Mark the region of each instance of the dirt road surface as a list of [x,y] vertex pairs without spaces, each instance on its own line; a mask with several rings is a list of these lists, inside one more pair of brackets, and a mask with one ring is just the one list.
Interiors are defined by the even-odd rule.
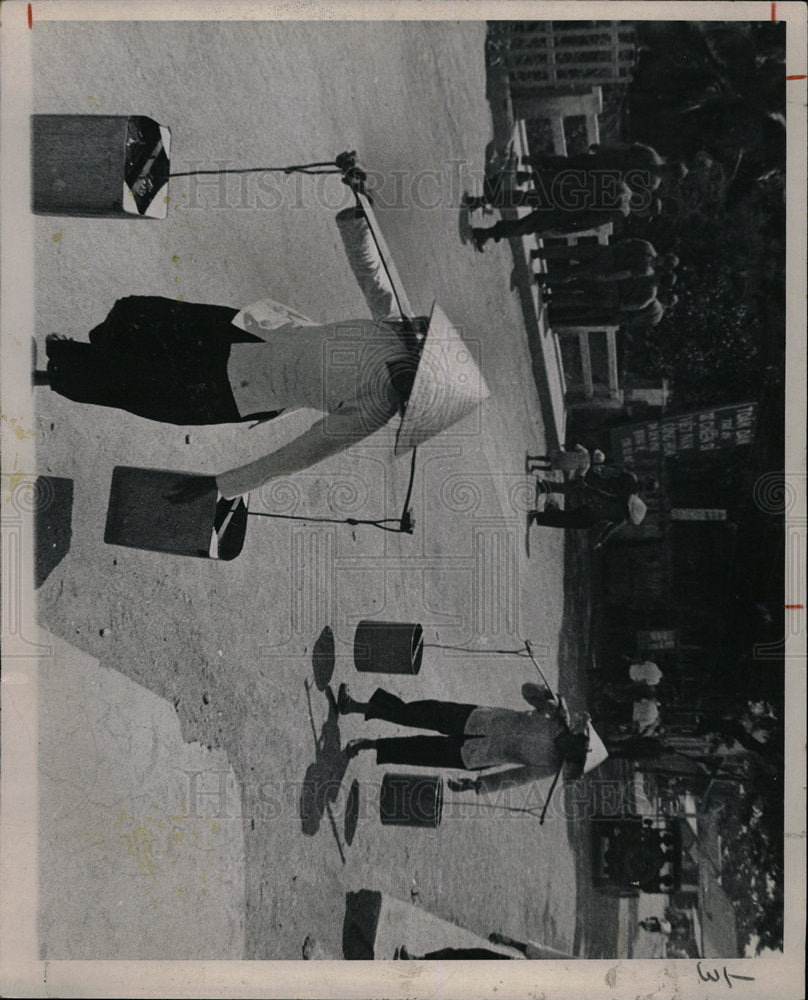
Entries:
[[[544,450],[544,434],[518,300],[509,287],[511,256],[502,244],[480,256],[458,239],[459,201],[464,179],[476,191],[492,124],[485,96],[484,23],[332,24],[175,23],[35,24],[35,113],[146,114],[172,129],[172,170],[284,164],[328,159],[350,148],[386,183],[376,196],[380,219],[409,296],[420,311],[438,301],[478,355],[492,396],[476,413],[422,448],[414,495],[415,534],[398,536],[369,528],[252,518],[243,554],[228,564],[105,545],[103,537],[112,470],[118,464],[216,473],[273,449],[309,425],[315,414],[299,410],[262,427],[182,428],[160,426],[121,412],[79,405],[36,389],[37,474],[72,481],[72,506],[61,510],[64,554],[38,589],[40,623],[54,636],[54,654],[40,676],[40,923],[42,955],[49,958],[297,958],[309,932],[338,955],[346,891],[365,887],[387,891],[485,935],[495,930],[570,951],[575,931],[575,870],[566,823],[489,809],[468,815],[469,795],[450,794],[440,830],[381,826],[377,806],[382,771],[367,754],[349,763],[338,752],[349,737],[395,732],[330,714],[323,684],[348,680],[356,697],[367,697],[379,682],[400,695],[523,707],[519,686],[537,675],[527,659],[428,647],[418,677],[358,674],[351,659],[354,628],[362,618],[420,622],[428,644],[510,650],[530,636],[551,684],[555,682],[563,596],[563,533],[534,529],[530,560],[524,552],[525,453]],[[152,294],[241,306],[268,294],[318,321],[368,315],[342,250],[333,216],[349,196],[336,178],[251,177],[171,181],[167,220],[36,218],[36,327],[40,358],[50,330],[81,339],[123,294]],[[251,495],[253,510],[365,519],[399,513],[410,463],[392,455],[393,425],[344,454]],[[542,802],[543,784],[530,792],[533,805]]]

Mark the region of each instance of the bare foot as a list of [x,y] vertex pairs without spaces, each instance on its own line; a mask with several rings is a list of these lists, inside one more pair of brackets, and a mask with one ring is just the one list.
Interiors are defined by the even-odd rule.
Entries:
[[361,738],[351,740],[346,744],[345,753],[348,759],[353,759],[363,750],[370,749],[373,745],[373,741],[368,739]]

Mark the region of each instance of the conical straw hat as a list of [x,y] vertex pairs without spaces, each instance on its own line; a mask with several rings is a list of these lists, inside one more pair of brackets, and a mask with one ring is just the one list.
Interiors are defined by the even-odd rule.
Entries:
[[588,773],[606,760],[608,756],[608,752],[603,742],[590,723],[587,723],[587,729],[588,745],[587,754],[584,765],[584,773]]
[[639,525],[643,520],[647,511],[647,506],[638,495],[633,494],[628,497],[629,518],[632,524]]
[[416,446],[460,420],[490,395],[488,388],[467,347],[440,307],[433,303],[429,325],[421,353],[412,389],[396,439],[395,452],[399,454]]

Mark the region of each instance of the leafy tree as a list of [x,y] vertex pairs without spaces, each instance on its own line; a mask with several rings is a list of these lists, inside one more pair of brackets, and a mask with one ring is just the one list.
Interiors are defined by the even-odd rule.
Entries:
[[690,158],[703,151],[720,162],[732,175],[729,186],[729,201],[734,202],[785,160],[785,24],[745,22],[651,22],[639,24],[640,55],[631,93],[632,129],[668,155]]
[[725,191],[720,178],[705,179],[690,174],[665,198],[663,216],[642,227],[659,251],[670,250],[680,257],[677,303],[658,326],[632,336],[630,348],[631,368],[671,381],[677,410],[756,398],[763,373],[783,382],[785,274],[785,221],[781,175],[760,183],[742,202],[731,207],[722,202]]
[[[734,905],[741,942],[748,944],[757,937],[756,952],[766,948],[782,951],[784,907],[782,813],[782,788],[777,789],[780,798],[775,802],[773,792],[766,783],[767,779],[760,778],[751,782],[749,787],[741,787],[725,809],[719,821],[719,828],[722,839],[722,883]],[[779,801],[779,823],[773,823]]]
[[[650,143],[667,155],[686,157],[691,170],[680,182],[663,186],[663,214],[654,220],[631,220],[632,234],[648,237],[660,252],[673,251],[680,257],[677,303],[658,326],[633,338],[628,351],[631,370],[668,378],[673,390],[673,411],[765,398],[766,420],[782,422],[784,399],[785,315],[785,263],[784,30],[779,26],[683,24],[646,25],[640,36],[644,47],[631,95],[631,138]],[[754,610],[768,604],[765,566],[771,579],[782,580],[782,565],[765,563],[755,542],[780,530],[778,549],[782,550],[782,521],[748,508],[739,496],[735,513],[738,529],[728,589],[737,599],[722,609],[723,634],[716,633],[715,661],[697,694],[701,733],[712,736],[711,753],[696,760],[708,774],[734,779],[738,791],[722,818],[724,885],[736,909],[741,939],[757,938],[757,948],[782,949],[783,925],[784,682],[782,661],[759,661],[752,652],[763,628]],[[781,469],[775,433],[758,446]],[[722,755],[722,747],[743,748],[744,754]],[[775,620],[764,628],[778,630]]]

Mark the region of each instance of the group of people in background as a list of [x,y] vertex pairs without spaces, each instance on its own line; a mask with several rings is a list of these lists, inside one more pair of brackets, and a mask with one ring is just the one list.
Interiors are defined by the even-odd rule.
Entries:
[[[515,171],[516,182],[530,183],[530,189],[512,190],[507,170],[485,180],[482,196],[465,195],[464,202],[469,211],[490,207],[503,208],[530,207],[533,211],[519,219],[502,219],[489,227],[472,228],[475,249],[482,253],[488,241],[531,235],[560,238],[594,229],[608,223],[619,225],[631,215],[653,218],[662,212],[662,202],[657,193],[665,179],[685,177],[687,170],[683,163],[666,161],[653,148],[640,142],[590,147],[586,153],[569,156],[538,154],[528,158],[531,170]],[[577,262],[562,274],[536,275],[550,301],[550,320],[557,325],[595,324],[636,327],[654,327],[678,300],[674,290],[678,260],[673,254],[658,254],[649,241],[629,238],[609,246],[589,245],[541,249],[534,256],[545,259],[564,258]]]
[[[595,548],[600,548],[613,533],[626,524],[641,524],[648,509],[642,497],[658,490],[658,482],[651,477],[640,478],[629,470],[606,463],[604,454],[596,449],[591,456],[588,449],[578,443],[573,450],[558,449],[548,455],[528,456],[526,467],[528,473],[552,471],[563,471],[566,477],[564,481],[540,480],[538,485],[548,494],[543,510],[534,509],[527,512],[528,529],[534,524],[547,527],[588,529],[597,526],[601,529],[595,541]],[[550,498],[551,494],[563,495],[567,506],[563,510]]]
[[624,657],[629,661],[628,676],[621,682],[600,684],[598,691],[598,704],[593,713],[593,717],[610,725],[617,734],[643,738],[653,736],[659,732],[662,722],[660,711],[661,700],[658,687],[664,676],[657,664],[649,660],[638,661],[632,657]]
[[676,269],[680,260],[672,253],[658,254],[650,241],[636,238],[628,238],[611,245],[590,244],[568,247],[536,250],[537,257],[559,257],[553,250],[562,249],[566,258],[575,262],[563,271],[544,272],[536,275],[545,299],[549,301],[551,325],[601,324],[605,326],[622,326],[634,329],[658,325],[667,310],[676,304],[678,298],[673,290],[677,280]]
[[672,908],[666,908],[665,916],[661,918],[654,916],[639,921],[638,927],[647,933],[660,935],[664,938],[665,952],[665,957],[686,959],[693,956],[693,935],[691,921],[687,914]]

